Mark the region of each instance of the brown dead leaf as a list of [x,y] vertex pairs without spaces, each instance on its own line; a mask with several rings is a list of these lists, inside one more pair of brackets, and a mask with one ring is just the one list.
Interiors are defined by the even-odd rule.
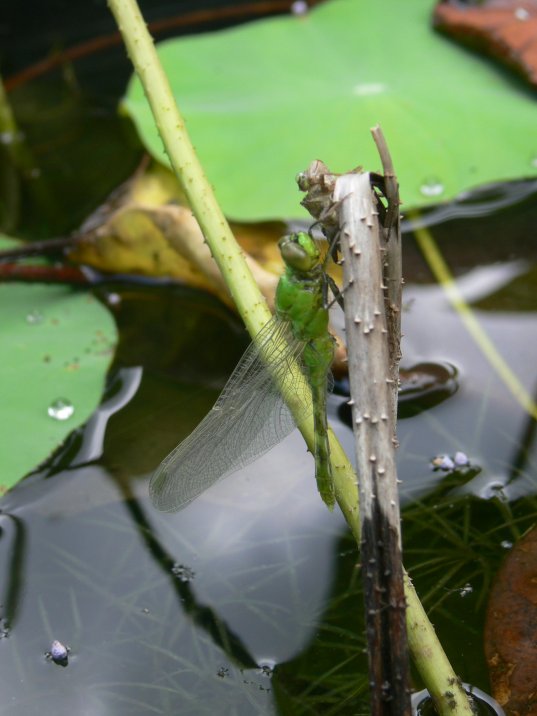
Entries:
[[[200,228],[190,209],[186,206],[182,192],[173,174],[162,165],[152,164],[143,167],[86,222],[69,255],[71,261],[91,266],[105,272],[174,278],[187,285],[211,292],[228,305],[233,307],[229,292],[206,243]],[[283,221],[251,224],[231,224],[232,231],[243,251],[248,265],[269,306],[273,309],[276,286],[283,268],[283,264],[278,247],[278,239],[289,230]],[[334,371],[338,376],[346,372],[346,351],[338,335]],[[334,277],[341,279],[336,269]]]
[[496,578],[489,600],[484,636],[486,657],[489,668],[493,695],[510,716],[537,716],[537,527],[533,529],[518,542],[504,562]]
[[[148,168],[144,166],[86,222],[69,255],[71,261],[86,264],[105,272],[142,274],[147,276],[175,278],[188,285],[211,292],[230,305],[231,299],[197,223],[185,202],[180,186],[171,171],[153,162]],[[283,268],[276,241],[284,232],[284,223],[273,222],[256,227],[242,226],[233,227],[237,239],[244,249],[248,264],[268,302],[272,305],[278,276]]]
[[[107,221],[96,229],[80,238],[70,254],[70,259],[107,272],[141,274],[149,276],[175,278],[188,285],[211,292],[231,306],[229,293],[191,210],[184,206],[170,205],[155,207],[140,205],[129,205],[114,212]],[[267,269],[246,253],[246,260],[258,284],[269,303],[273,304],[278,275]],[[275,239],[266,251],[275,255],[269,259],[270,265],[281,269],[281,262],[277,261],[278,250]]]

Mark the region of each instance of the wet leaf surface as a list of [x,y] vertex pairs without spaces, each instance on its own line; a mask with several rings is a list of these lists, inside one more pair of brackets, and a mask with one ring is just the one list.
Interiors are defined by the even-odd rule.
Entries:
[[[226,215],[240,221],[304,216],[294,177],[318,157],[335,172],[346,171],[359,164],[374,170],[380,163],[369,129],[379,122],[389,144],[399,180],[404,206],[432,204],[449,199],[465,189],[501,179],[533,175],[532,159],[537,150],[528,143],[536,121],[534,99],[480,58],[463,52],[433,31],[430,25],[431,5],[423,0],[383,0],[367,6],[354,0],[337,0],[323,3],[304,16],[259,21],[229,30],[160,43],[158,52],[203,165]],[[124,103],[147,149],[161,161],[167,161],[140,83],[132,80]]]
[[0,458],[0,492],[12,486],[53,451],[73,430],[85,422],[99,404],[106,374],[112,357],[116,339],[116,331],[112,316],[94,297],[64,286],[13,284],[0,284],[0,324],[2,328],[2,340],[0,344],[0,380],[2,387],[2,399],[0,403],[0,422],[2,426],[2,443],[10,448],[2,451]]

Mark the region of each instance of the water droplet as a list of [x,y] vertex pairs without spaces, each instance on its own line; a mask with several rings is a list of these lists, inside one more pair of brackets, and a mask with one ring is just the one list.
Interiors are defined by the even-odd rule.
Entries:
[[420,187],[420,191],[423,196],[428,197],[435,197],[440,196],[444,193],[445,189],[444,185],[435,177],[427,177],[422,183]]
[[195,573],[190,567],[177,563],[175,563],[172,568],[172,574],[179,579],[179,581],[186,583],[191,581],[195,578]]
[[121,296],[117,293],[111,292],[107,294],[106,299],[108,305],[113,306],[119,305],[121,302]]
[[292,3],[290,10],[293,15],[298,16],[302,16],[307,14],[309,9],[308,3],[303,0],[297,0]]
[[513,543],[511,541],[507,540],[503,540],[500,544],[500,546],[504,549],[510,549],[513,547]]
[[514,10],[514,15],[516,19],[522,21],[526,21],[530,18],[530,14],[528,10],[527,9],[522,7],[519,7]]
[[44,319],[43,314],[39,310],[35,309],[27,314],[26,318],[26,322],[30,325],[38,325],[42,323]]
[[73,415],[74,411],[74,407],[72,403],[68,400],[64,398],[60,398],[51,403],[47,410],[49,416],[56,420],[63,421],[69,419]]

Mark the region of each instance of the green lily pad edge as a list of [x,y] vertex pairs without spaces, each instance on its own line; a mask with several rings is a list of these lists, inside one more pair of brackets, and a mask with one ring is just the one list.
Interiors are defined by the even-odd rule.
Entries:
[[[0,324],[3,330],[0,345],[0,383],[2,387],[2,400],[0,404],[0,421],[4,448],[0,458],[0,492],[5,492],[47,458],[65,439],[71,431],[85,423],[100,403],[106,375],[117,341],[115,322],[108,310],[89,292],[61,285],[10,283],[0,285]],[[0,236],[0,246],[5,247],[18,242]]]
[[[232,219],[245,221],[304,216],[294,177],[318,157],[336,173],[361,165],[371,172],[382,169],[369,129],[379,123],[387,139],[401,187],[404,208],[436,204],[480,185],[537,175],[536,105],[531,90],[487,60],[462,49],[431,29],[431,0],[378,0],[373,4],[350,0],[330,0],[302,16],[288,16],[256,21],[231,29],[159,43],[157,50],[200,158],[225,213]],[[147,149],[157,159],[166,163],[163,147],[139,81],[133,77],[121,106],[130,114]]]

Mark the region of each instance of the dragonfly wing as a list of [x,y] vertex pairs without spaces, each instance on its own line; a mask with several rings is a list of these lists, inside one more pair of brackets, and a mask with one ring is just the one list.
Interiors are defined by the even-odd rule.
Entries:
[[[304,344],[293,337],[286,323],[273,319],[261,331],[256,341],[249,346],[212,409],[194,431],[167,456],[151,479],[150,486],[151,500],[157,509],[170,512],[181,509],[220,479],[251,463],[293,431],[295,423],[281,396],[277,381],[282,381],[288,388],[293,380],[289,367],[290,359],[300,357]],[[312,409],[310,405],[303,403],[304,413]],[[272,366],[271,372],[266,368],[267,363]]]

